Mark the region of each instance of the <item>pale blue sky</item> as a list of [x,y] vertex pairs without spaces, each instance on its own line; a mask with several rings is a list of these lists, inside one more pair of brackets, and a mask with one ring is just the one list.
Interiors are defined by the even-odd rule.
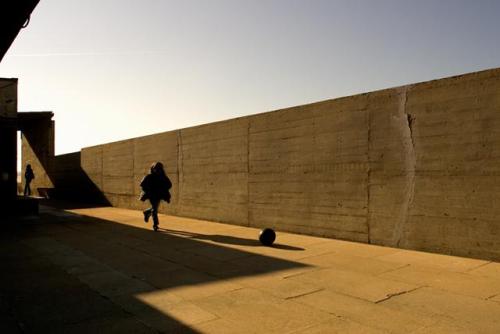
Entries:
[[19,77],[19,111],[51,110],[55,112],[56,128],[56,154],[77,151],[82,147],[257,113],[297,105],[500,66],[500,0],[352,0],[348,1],[292,0],[181,0],[41,0],[34,12],[29,27],[22,31],[0,65],[0,77]]

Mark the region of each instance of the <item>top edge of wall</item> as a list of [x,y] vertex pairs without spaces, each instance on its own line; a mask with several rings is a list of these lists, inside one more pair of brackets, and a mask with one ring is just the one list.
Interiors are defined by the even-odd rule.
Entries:
[[183,128],[155,133],[105,143],[84,147],[81,150],[107,145],[121,143],[134,140],[139,138],[143,138],[171,132],[172,133],[189,129],[193,129],[211,125],[223,123],[236,120],[247,119],[262,115],[276,112],[289,110],[302,107],[313,106],[340,100],[376,94],[380,94],[385,92],[396,91],[406,88],[407,89],[414,89],[425,86],[432,85],[439,83],[445,84],[451,81],[455,81],[469,78],[485,77],[485,78],[493,76],[500,75],[500,68],[492,68],[473,72],[469,72],[461,74],[424,81],[397,86],[361,93],[354,94],[345,96],[297,105],[257,113],[208,123],[201,124]]

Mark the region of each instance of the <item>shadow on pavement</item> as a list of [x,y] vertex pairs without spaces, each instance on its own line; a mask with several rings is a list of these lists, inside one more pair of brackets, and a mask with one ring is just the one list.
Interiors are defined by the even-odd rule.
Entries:
[[[94,329],[122,332],[124,324],[128,324],[138,332],[151,332],[162,331],[180,333],[197,333],[188,321],[181,321],[169,315],[170,309],[160,310],[144,302],[136,296],[171,290],[185,302],[195,298],[200,285],[221,282],[233,278],[257,275],[307,266],[303,264],[200,241],[209,240],[220,243],[253,247],[261,245],[255,240],[221,235],[206,235],[166,229],[159,233],[129,225],[124,222],[103,219],[52,209],[42,213],[36,222],[16,221],[1,233],[0,257],[5,275],[0,275],[0,319],[13,326],[13,332],[57,332],[57,328],[63,332],[88,331]],[[302,248],[276,244],[276,248],[294,251]]]
[[[249,246],[264,247],[258,240],[238,237],[226,235],[214,234],[201,234],[178,230],[169,229],[161,228],[160,226],[159,231],[167,234],[183,236],[192,238],[200,240],[208,240],[219,243]],[[299,251],[303,251],[304,248],[275,243],[270,247],[274,248],[288,250]]]
[[85,209],[105,207],[112,207],[108,202],[99,201],[98,203],[94,202],[73,202],[65,200],[55,199],[51,198],[49,199],[45,198],[41,198],[39,201],[40,205],[58,209],[62,210],[81,209]]

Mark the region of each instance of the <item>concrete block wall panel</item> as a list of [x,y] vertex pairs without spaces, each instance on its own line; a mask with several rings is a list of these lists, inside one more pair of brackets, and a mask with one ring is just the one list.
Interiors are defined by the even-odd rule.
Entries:
[[386,245],[397,246],[403,246],[401,242],[407,221],[408,207],[411,197],[415,171],[415,158],[407,115],[405,114],[406,94],[407,86],[399,89],[391,89],[368,94],[368,114],[369,124],[368,139],[369,145],[368,149],[370,166],[368,173],[369,182],[368,195],[369,206],[368,211],[368,223],[370,230],[370,242]]
[[367,199],[366,194],[367,182],[367,122],[365,97],[361,96],[350,100],[344,99],[329,101],[258,115],[251,117],[249,150],[250,154],[249,190],[250,198],[250,225],[258,227],[269,226],[282,230],[361,241],[367,241]]
[[131,203],[130,207],[142,210],[148,206],[148,203],[144,203],[137,200],[141,190],[139,185],[144,176],[149,173],[151,165],[155,162],[159,161],[163,163],[167,174],[172,183],[173,190],[170,204],[160,206],[160,212],[170,214],[177,214],[176,210],[178,205],[179,197],[178,146],[178,131],[173,131],[155,135],[147,136],[134,139],[134,169],[133,192],[130,199]]
[[[500,136],[496,126],[500,116],[500,70],[494,70],[434,81],[371,94],[370,109],[371,128],[370,145],[370,210],[371,242],[386,245],[460,255],[496,259],[500,258],[500,244],[497,240],[500,233],[497,204],[500,196],[498,151]],[[374,102],[377,94],[388,99],[378,107]]]
[[82,150],[82,166],[114,205],[140,209],[144,205],[138,201],[138,184],[152,161],[163,160],[174,184],[172,204],[162,206],[165,212],[191,217],[259,227],[270,226],[282,231],[290,231],[392,246],[500,260],[500,208],[497,204],[500,197],[500,68],[486,71],[311,104],[89,148]]
[[497,204],[500,200],[500,156],[497,151],[500,146],[500,131],[498,125],[500,121],[500,74],[498,70],[445,79],[416,85],[408,92],[407,111],[413,119],[413,134],[417,159],[415,185],[406,241],[406,247],[470,256],[479,256],[485,253],[496,259],[500,258],[500,208]]
[[248,118],[243,118],[185,129],[179,131],[179,188],[177,189],[179,198],[177,212],[183,216],[193,217],[247,225],[248,213]]
[[134,166],[134,140],[126,140],[102,146],[102,171],[103,183],[102,188],[107,200],[114,206],[128,207],[130,203],[129,197],[134,194]]

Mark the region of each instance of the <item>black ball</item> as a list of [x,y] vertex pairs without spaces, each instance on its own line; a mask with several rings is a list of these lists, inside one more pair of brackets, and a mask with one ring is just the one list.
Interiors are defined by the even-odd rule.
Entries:
[[259,240],[263,245],[270,246],[272,245],[276,238],[276,235],[274,230],[270,228],[266,228],[260,231]]

